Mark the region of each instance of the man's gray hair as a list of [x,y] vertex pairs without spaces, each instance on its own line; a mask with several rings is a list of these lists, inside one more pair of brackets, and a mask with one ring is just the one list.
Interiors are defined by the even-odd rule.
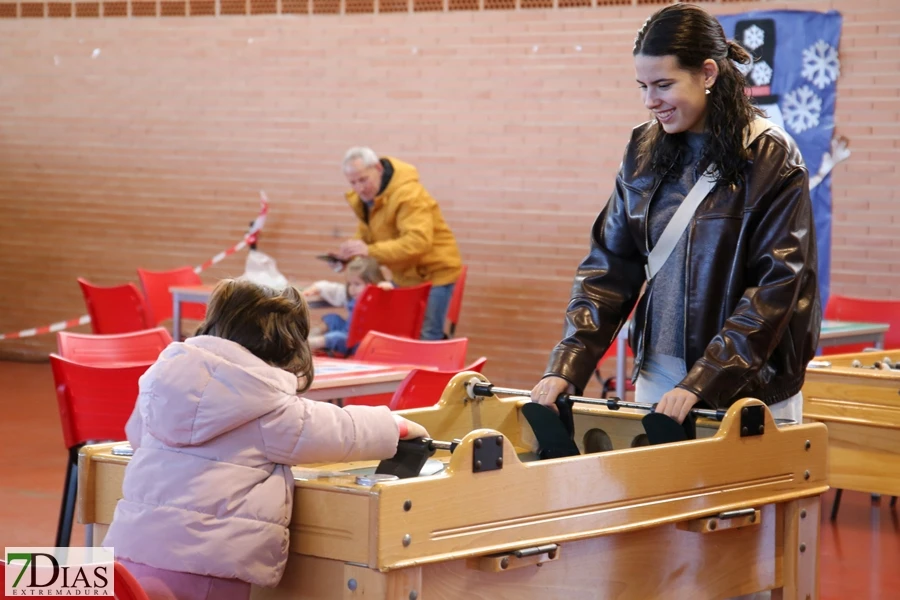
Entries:
[[364,167],[368,167],[376,165],[379,163],[379,157],[370,147],[351,147],[345,154],[342,162],[342,166],[345,167],[350,163],[358,160],[362,161]]

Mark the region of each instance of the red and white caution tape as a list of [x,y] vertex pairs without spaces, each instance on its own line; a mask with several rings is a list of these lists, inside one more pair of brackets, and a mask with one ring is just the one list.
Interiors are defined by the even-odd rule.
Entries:
[[258,234],[264,227],[268,211],[268,199],[264,191],[260,191],[260,213],[254,220],[249,230],[243,239],[230,248],[217,254],[207,261],[195,267],[194,272],[198,274],[237,252],[242,250],[256,241]]
[[73,327],[90,323],[91,320],[89,316],[85,315],[84,316],[66,321],[59,322],[46,326],[24,330],[18,332],[6,334],[0,334],[0,340],[9,339],[14,339],[33,336],[55,332]]
[[[264,191],[260,191],[260,212],[251,225],[249,230],[242,240],[230,248],[217,254],[207,261],[195,267],[194,271],[198,274],[227,257],[245,248],[256,241],[258,234],[264,227],[268,210],[268,199]],[[15,339],[51,333],[92,322],[89,315],[84,315],[80,317],[40,327],[28,329],[12,333],[0,334],[0,340]]]

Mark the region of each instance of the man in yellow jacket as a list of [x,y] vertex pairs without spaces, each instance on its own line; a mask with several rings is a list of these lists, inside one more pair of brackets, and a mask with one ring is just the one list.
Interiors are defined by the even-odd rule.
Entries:
[[443,218],[438,204],[421,183],[415,167],[394,158],[380,158],[371,148],[355,147],[346,152],[343,162],[343,171],[353,189],[345,195],[359,221],[356,239],[342,243],[340,255],[344,258],[367,254],[392,271],[394,283],[399,286],[409,286],[432,282],[421,339],[435,340],[444,338],[444,325],[454,285],[461,271],[461,257],[453,234]]

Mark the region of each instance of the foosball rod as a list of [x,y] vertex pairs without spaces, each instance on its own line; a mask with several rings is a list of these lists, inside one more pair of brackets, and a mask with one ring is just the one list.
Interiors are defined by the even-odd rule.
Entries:
[[[621,408],[631,408],[653,412],[656,405],[647,403],[627,402],[615,397],[607,399],[590,398],[566,394],[560,394],[557,399],[572,402],[577,402],[594,405],[604,406],[610,410],[615,411]],[[513,396],[531,397],[531,391],[527,390],[500,387],[487,383],[471,383],[466,386],[470,396],[491,396],[497,394],[503,394]],[[719,421],[723,419],[727,411],[723,409],[716,410],[704,409],[691,409],[690,413]]]

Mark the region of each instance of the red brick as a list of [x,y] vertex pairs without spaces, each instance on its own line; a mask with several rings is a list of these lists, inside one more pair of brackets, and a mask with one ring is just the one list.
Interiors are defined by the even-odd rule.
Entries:
[[[638,100],[630,54],[634,33],[655,5],[632,6],[631,0],[610,7],[477,11],[478,0],[447,0],[450,13],[421,12],[426,4],[399,0],[344,0],[345,17],[325,14],[285,20],[270,18],[272,0],[225,0],[227,21],[170,17],[100,23],[95,19],[48,20],[32,32],[11,27],[0,42],[14,87],[0,90],[0,124],[4,133],[0,223],[17,223],[0,237],[4,249],[28,247],[28,253],[1,252],[0,287],[34,299],[25,307],[5,293],[0,301],[0,332],[82,314],[84,308],[73,279],[80,275],[110,283],[135,279],[135,266],[160,269],[200,262],[237,240],[256,210],[258,188],[265,188],[272,200],[271,217],[260,244],[292,279],[303,281],[334,276],[312,256],[330,250],[354,230],[338,162],[345,148],[362,142],[416,164],[458,237],[470,272],[461,330],[470,336],[473,352],[488,355],[491,375],[508,386],[534,384],[557,337],[575,267],[587,250],[592,222],[606,203],[630,128],[648,117]],[[849,137],[853,156],[834,170],[833,289],[900,298],[900,270],[872,253],[900,248],[900,179],[895,141],[900,139],[900,46],[887,38],[900,21],[898,7],[878,0],[765,3],[765,9],[840,10],[845,18],[835,132]],[[341,9],[339,0],[280,0],[283,14]],[[242,254],[204,275],[208,281],[243,272]],[[719,14],[760,8],[757,2],[705,3]],[[62,39],[60,69],[40,48]],[[8,347],[53,347],[52,336]],[[487,8],[515,7],[515,0],[484,0]],[[193,16],[215,4],[187,0]],[[102,61],[83,60],[93,47],[103,47]],[[43,18],[43,3],[22,3],[27,8]],[[182,0],[164,0],[161,12],[180,5]],[[102,4],[106,17],[115,3]]]

